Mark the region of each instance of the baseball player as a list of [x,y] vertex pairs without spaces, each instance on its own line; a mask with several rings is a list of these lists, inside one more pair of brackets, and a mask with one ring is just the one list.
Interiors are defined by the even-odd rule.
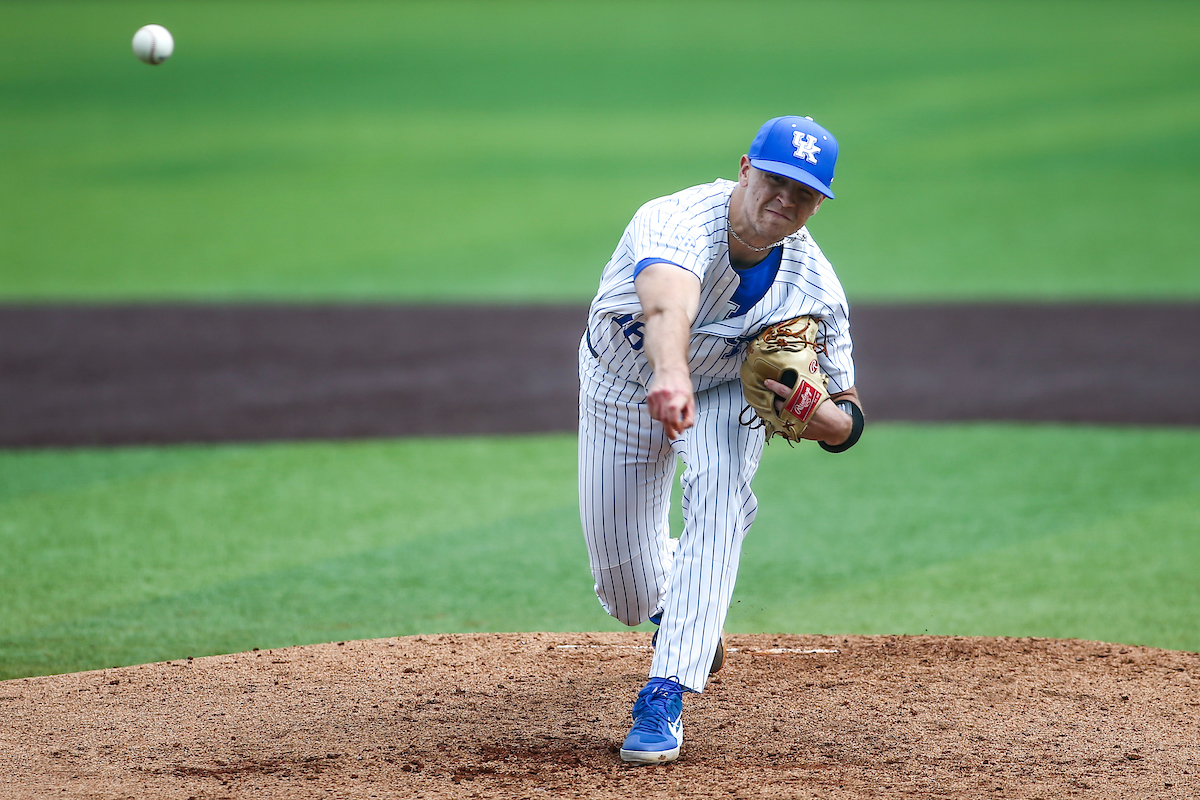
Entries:
[[[580,511],[597,595],[606,612],[632,627],[649,619],[659,624],[649,680],[633,704],[633,725],[621,748],[622,760],[655,764],[677,759],[682,741],[682,693],[700,693],[724,656],[722,627],[731,601],[743,539],[755,517],[758,502],[750,488],[763,448],[763,432],[738,421],[745,404],[739,372],[747,341],[772,324],[807,314],[820,322],[819,368],[827,375],[830,401],[818,405],[802,435],[834,453],[849,448],[862,432],[862,416],[855,387],[847,302],[838,278],[804,225],[829,198],[838,147],[832,134],[808,117],[784,116],[765,123],[740,161],[736,181],[718,180],[651,201],[637,211],[602,274],[579,351],[580,401],[579,454]],[[678,540],[668,534],[668,506],[677,457],[686,465],[681,481],[684,528]],[[784,398],[791,387],[767,380],[767,387]]]

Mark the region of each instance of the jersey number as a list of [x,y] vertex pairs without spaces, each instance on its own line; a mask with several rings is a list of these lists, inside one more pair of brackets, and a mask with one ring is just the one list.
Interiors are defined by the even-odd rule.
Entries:
[[640,321],[633,322],[633,314],[627,314],[614,317],[614,321],[621,327],[623,333],[629,342],[631,348],[635,351],[640,351],[644,343],[644,322]]

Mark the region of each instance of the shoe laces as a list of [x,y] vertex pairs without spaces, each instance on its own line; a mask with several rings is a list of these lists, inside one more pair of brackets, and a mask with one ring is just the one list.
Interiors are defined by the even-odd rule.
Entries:
[[652,678],[639,694],[632,711],[636,728],[645,728],[654,729],[658,723],[669,722],[672,718],[672,706],[682,694],[692,691],[680,684],[677,677],[669,678]]

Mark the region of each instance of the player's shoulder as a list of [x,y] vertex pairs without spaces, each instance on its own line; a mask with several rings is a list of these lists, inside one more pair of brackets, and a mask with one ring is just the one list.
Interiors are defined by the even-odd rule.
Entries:
[[669,217],[706,221],[724,213],[735,183],[725,179],[718,179],[712,182],[694,186],[648,201],[637,212],[637,216],[658,218]]

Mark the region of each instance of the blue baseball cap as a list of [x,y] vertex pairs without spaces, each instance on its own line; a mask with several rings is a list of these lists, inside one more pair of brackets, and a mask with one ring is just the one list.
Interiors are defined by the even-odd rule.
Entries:
[[794,116],[782,116],[770,120],[761,127],[750,147],[748,154],[751,164],[758,169],[790,178],[816,190],[831,200],[834,196],[829,186],[833,180],[838,148],[836,140],[831,133],[808,117]]

